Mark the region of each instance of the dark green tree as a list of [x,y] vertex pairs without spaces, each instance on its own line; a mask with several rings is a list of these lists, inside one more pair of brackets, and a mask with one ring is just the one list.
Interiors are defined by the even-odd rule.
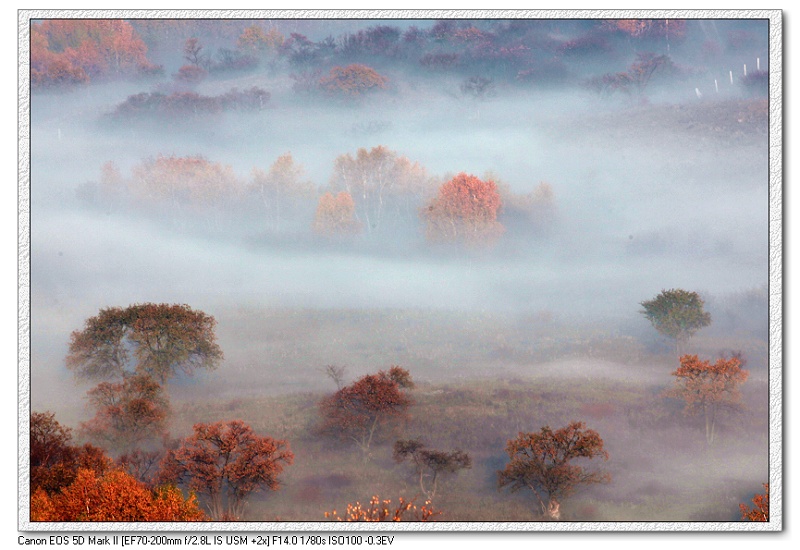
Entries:
[[700,329],[711,324],[711,315],[704,310],[704,302],[698,293],[679,289],[664,290],[652,300],[644,301],[639,304],[645,308],[640,311],[653,325],[656,330],[663,335],[675,340],[678,358],[683,355],[686,343]]

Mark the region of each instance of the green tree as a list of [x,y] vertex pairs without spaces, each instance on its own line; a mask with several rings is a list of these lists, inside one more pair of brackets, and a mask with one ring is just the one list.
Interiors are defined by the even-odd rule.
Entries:
[[665,336],[675,339],[677,354],[679,358],[684,352],[686,343],[697,331],[711,323],[711,315],[703,309],[704,302],[698,293],[679,289],[664,290],[652,300],[640,302],[644,309],[640,311],[653,325],[658,332]]
[[214,369],[223,358],[223,353],[217,344],[214,329],[216,322],[213,317],[184,305],[146,303],[133,305],[126,308],[115,307],[102,309],[97,316],[87,319],[84,330],[72,332],[66,363],[68,368],[82,378],[93,379],[115,379],[121,381],[127,374],[147,374],[160,383],[164,383],[180,371],[190,374],[198,368]]

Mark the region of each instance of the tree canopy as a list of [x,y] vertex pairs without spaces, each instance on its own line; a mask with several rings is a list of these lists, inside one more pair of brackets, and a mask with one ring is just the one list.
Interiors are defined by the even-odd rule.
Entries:
[[643,301],[639,304],[645,308],[640,311],[652,324],[659,333],[676,340],[676,351],[681,355],[684,345],[697,331],[711,323],[711,315],[703,310],[704,302],[698,293],[679,289],[664,290],[652,300]]
[[66,363],[68,368],[81,378],[96,379],[122,379],[125,374],[147,374],[162,384],[180,372],[190,374],[197,369],[215,369],[224,356],[217,343],[214,331],[216,322],[213,317],[184,305],[144,303],[130,306],[126,308],[116,307],[102,309],[97,315],[86,320],[84,329],[72,333]]

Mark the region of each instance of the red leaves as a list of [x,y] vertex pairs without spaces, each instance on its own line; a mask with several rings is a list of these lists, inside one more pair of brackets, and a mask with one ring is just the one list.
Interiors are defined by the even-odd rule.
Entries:
[[433,521],[434,517],[443,513],[432,508],[430,501],[426,501],[422,506],[417,507],[412,500],[408,501],[400,497],[397,504],[393,505],[390,499],[382,500],[377,495],[372,497],[368,506],[364,506],[359,502],[348,504],[344,518],[340,517],[335,510],[331,512],[326,512],[325,517],[338,521],[355,522],[376,522],[389,521],[393,522],[408,521],[418,521],[422,522]]
[[765,493],[755,495],[752,500],[753,504],[753,509],[744,504],[739,504],[743,522],[744,521],[765,522],[769,521],[769,484],[764,484]]
[[377,374],[364,376],[354,383],[341,389],[331,396],[322,400],[319,405],[323,421],[322,430],[333,433],[341,437],[354,440],[367,453],[378,425],[404,416],[412,401],[401,389],[414,386],[408,370],[393,366],[389,373],[382,371]]
[[329,75],[319,79],[319,85],[321,89],[329,93],[354,98],[359,97],[368,92],[380,89],[385,89],[389,80],[370,67],[360,64],[352,64],[345,67],[336,66],[331,69]]
[[286,441],[256,435],[250,427],[240,420],[210,424],[195,424],[193,435],[183,441],[179,448],[168,453],[162,463],[162,480],[187,484],[190,489],[209,498],[208,507],[214,519],[240,518],[247,497],[253,492],[259,490],[277,490],[279,486],[278,476],[286,465],[292,464],[294,457]]
[[439,190],[439,194],[422,213],[427,223],[427,237],[435,241],[461,241],[474,244],[492,242],[506,230],[497,220],[497,215],[502,203],[495,182],[491,180],[484,181],[472,175],[460,173],[443,185]]
[[512,491],[522,488],[529,488],[534,492],[544,513],[551,519],[559,519],[559,502],[562,498],[571,494],[580,484],[607,483],[610,479],[610,475],[596,471],[589,471],[584,468],[571,462],[578,459],[608,458],[603,441],[595,430],[586,430],[584,422],[572,422],[567,426],[554,431],[547,426],[543,427],[538,433],[520,433],[516,439],[508,441],[506,449],[510,459],[504,470],[498,472],[498,487],[510,486]]
[[361,225],[355,218],[355,205],[351,195],[343,191],[334,196],[330,193],[326,193],[320,197],[313,224],[313,229],[316,234],[330,237],[334,236],[349,235],[360,233]]

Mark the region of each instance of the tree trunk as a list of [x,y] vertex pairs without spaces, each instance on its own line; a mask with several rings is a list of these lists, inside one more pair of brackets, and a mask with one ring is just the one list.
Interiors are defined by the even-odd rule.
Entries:
[[553,521],[560,521],[560,503],[555,499],[551,497],[549,500],[545,514],[546,519]]

